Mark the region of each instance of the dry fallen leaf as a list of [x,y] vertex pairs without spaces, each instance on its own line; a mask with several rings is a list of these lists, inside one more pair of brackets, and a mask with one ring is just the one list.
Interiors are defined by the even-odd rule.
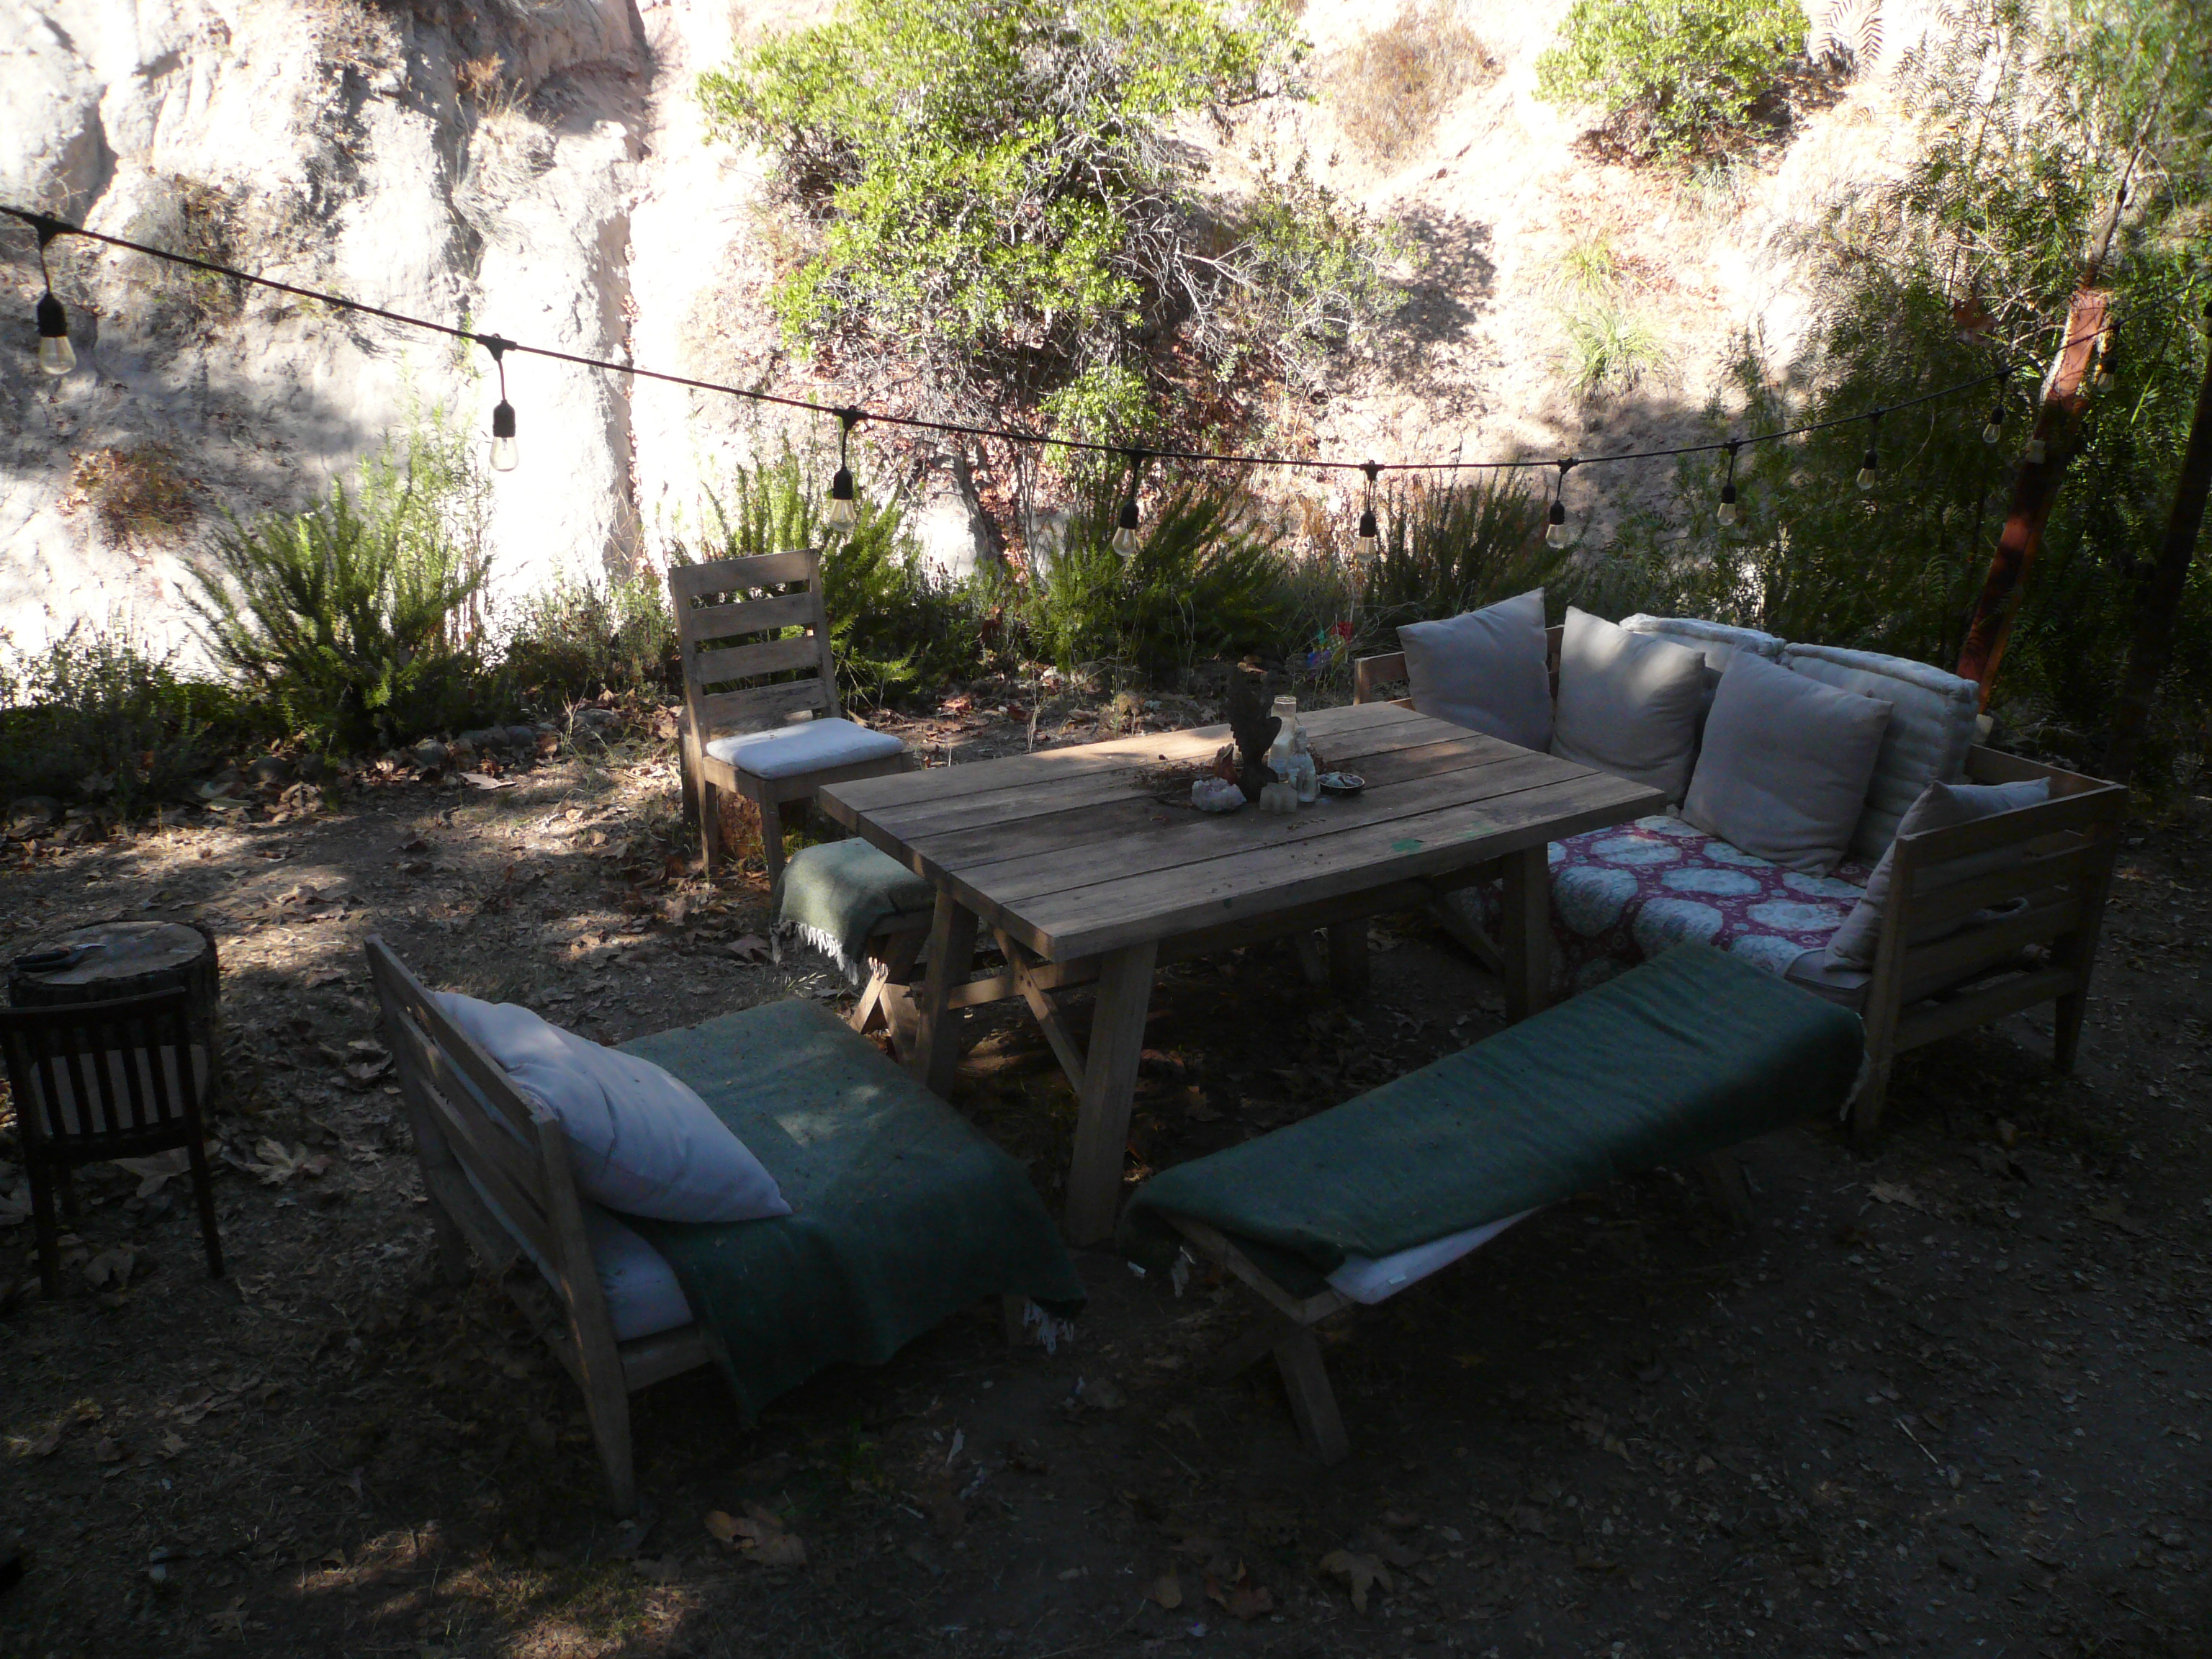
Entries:
[[477,788],[492,790],[509,789],[517,787],[514,780],[495,778],[483,772],[464,771],[459,775],[467,785]]
[[319,1176],[328,1167],[328,1157],[309,1152],[304,1144],[289,1151],[274,1138],[262,1139],[254,1147],[254,1160],[241,1166],[258,1176],[264,1185],[283,1186],[295,1176]]
[[1162,1609],[1172,1611],[1182,1606],[1184,1599],[1178,1576],[1171,1571],[1158,1577],[1151,1587],[1150,1596]]
[[9,1444],[11,1455],[18,1458],[41,1458],[52,1455],[58,1448],[67,1425],[65,1419],[32,1437],[10,1437]]
[[138,1253],[131,1247],[125,1244],[100,1252],[86,1263],[83,1271],[88,1282],[96,1290],[112,1288],[120,1290],[128,1285],[137,1265]]
[[213,1633],[218,1636],[240,1639],[244,1638],[246,1621],[243,1598],[235,1599],[231,1605],[211,1614],[209,1622]]
[[165,1459],[173,1458],[185,1451],[187,1443],[181,1436],[173,1430],[165,1433],[158,1443],[156,1449]]
[[747,934],[731,943],[727,947],[729,954],[741,962],[764,962],[770,959],[771,949],[767,940],[758,936]]
[[1386,1593],[1395,1589],[1389,1570],[1376,1557],[1338,1549],[1323,1557],[1318,1565],[1323,1573],[1343,1579],[1349,1586],[1352,1604],[1357,1611],[1366,1611],[1368,1589],[1378,1583]]
[[112,1437],[103,1436],[94,1444],[93,1454],[94,1461],[98,1463],[107,1464],[121,1462],[125,1454]]
[[[140,1178],[135,1196],[143,1199],[155,1194],[167,1181],[190,1173],[190,1152],[186,1147],[173,1147],[147,1158],[113,1159],[115,1165]],[[219,1149],[219,1143],[212,1140],[205,1144],[210,1155]]]
[[1270,1589],[1252,1583],[1243,1565],[1239,1562],[1233,1579],[1225,1585],[1214,1577],[1207,1577],[1206,1589],[1208,1598],[1222,1607],[1228,1613],[1243,1622],[1273,1611],[1274,1604]]
[[1876,1182],[1870,1184],[1868,1190],[1872,1200],[1887,1205],[1899,1205],[1924,1212],[1925,1205],[1908,1184]]
[[786,1531],[780,1517],[763,1504],[747,1503],[745,1516],[738,1518],[720,1510],[710,1511],[704,1519],[707,1531],[719,1541],[740,1550],[743,1558],[764,1565],[805,1565],[808,1560],[803,1540]]

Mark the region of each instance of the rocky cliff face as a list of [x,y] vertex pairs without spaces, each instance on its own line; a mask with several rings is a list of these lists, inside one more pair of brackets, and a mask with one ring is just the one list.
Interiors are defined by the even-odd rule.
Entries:
[[[827,14],[828,0],[730,5],[681,0],[21,0],[0,12],[0,199],[385,307],[560,349],[747,385],[839,396],[778,349],[760,304],[773,257],[752,158],[705,143],[691,78],[747,40]],[[1576,143],[1582,124],[1534,98],[1534,64],[1567,6],[1462,6],[1488,59],[1416,145],[1384,161],[1364,159],[1354,129],[1372,92],[1350,74],[1361,36],[1399,25],[1395,11],[1352,0],[1311,0],[1319,100],[1238,112],[1232,129],[1193,128],[1229,187],[1261,152],[1307,150],[1324,179],[1407,228],[1413,301],[1386,337],[1348,363],[1336,395],[1273,416],[1285,441],[1332,456],[1540,453],[1644,446],[1688,430],[1733,334],[1751,328],[1785,356],[1808,318],[1798,248],[1818,215],[1895,161],[1898,128],[1879,73],[1816,106],[1766,161],[1689,189],[1598,162]],[[61,381],[29,370],[37,258],[20,227],[0,232],[9,318],[0,385],[0,629],[30,647],[83,619],[132,624],[160,644],[187,641],[176,600],[179,552],[220,513],[291,501],[349,468],[410,410],[441,406],[480,435],[495,396],[488,357],[418,332],[159,268],[136,256],[64,240],[52,252],[82,366]],[[491,531],[500,592],[630,565],[696,511],[701,480],[791,430],[729,399],[526,357],[507,362],[524,465],[495,480]],[[1571,254],[1599,242],[1619,275],[1618,301],[1650,326],[1660,349],[1637,386],[1584,398],[1567,387],[1560,273]],[[126,533],[103,521],[79,487],[107,453],[152,446],[172,454],[193,518],[179,541]],[[956,566],[973,556],[972,491],[950,457],[907,457],[936,557]],[[1664,470],[1574,476],[1598,526],[1620,502],[1665,489]],[[1920,26],[1892,0],[1885,59]],[[1860,36],[1878,0],[1847,0]]]

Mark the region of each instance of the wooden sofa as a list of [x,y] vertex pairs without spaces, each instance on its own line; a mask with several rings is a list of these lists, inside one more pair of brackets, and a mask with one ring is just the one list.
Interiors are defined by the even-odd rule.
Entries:
[[[1899,837],[1894,845],[1892,894],[1872,969],[1863,988],[1844,1000],[1861,1012],[1867,1029],[1868,1076],[1850,1107],[1853,1133],[1869,1136],[1878,1127],[1896,1054],[2045,1002],[2054,1006],[2054,1063],[2060,1073],[2070,1073],[2076,1056],[2101,920],[2127,800],[2124,787],[1977,744],[1966,754],[1965,779],[1977,785],[2048,779],[2051,799],[1971,824]],[[2003,849],[2016,850],[2019,861],[1984,877],[1930,890],[1929,871],[1944,861]],[[1356,662],[1354,702],[1376,701],[1407,678],[1403,653],[1386,653]],[[1493,942],[1462,915],[1439,908],[1437,917],[1460,940],[1493,966],[1504,960]],[[1920,945],[1911,942],[1941,924],[2002,908],[2002,919]],[[1554,691],[1563,629],[1547,630]]]

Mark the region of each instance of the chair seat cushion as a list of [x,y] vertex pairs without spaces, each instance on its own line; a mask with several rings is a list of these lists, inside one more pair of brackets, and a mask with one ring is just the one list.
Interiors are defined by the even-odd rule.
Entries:
[[623,1218],[668,1260],[737,1398],[750,1413],[833,1363],[882,1364],[914,1337],[987,1297],[1012,1293],[1064,1310],[1084,1300],[1082,1282],[1026,1171],[950,1107],[823,1008],[796,999],[768,1003],[689,1028],[635,1039],[623,1048],[678,1076],[758,1155],[793,1206],[790,1215],[757,1222],[704,1225]]
[[841,717],[804,721],[761,731],[714,738],[704,745],[706,754],[750,775],[765,779],[780,779],[883,760],[900,754],[905,746],[896,735],[875,731]]
[[[1799,957],[1825,946],[1862,896],[1866,869],[1847,863],[1831,877],[1808,875],[1746,853],[1674,816],[1658,815],[1553,842],[1550,853],[1554,996],[1583,991],[1682,942],[1708,944],[1778,975],[1786,974]],[[1461,890],[1445,901],[1495,937],[1503,915],[1502,892],[1495,883]]]
[[927,916],[934,908],[935,886],[879,849],[858,837],[807,847],[793,854],[780,876],[775,896],[777,924],[793,929],[807,944],[831,957],[854,983],[860,981],[868,938],[897,917]]
[[1154,1249],[1165,1239],[1161,1216],[1183,1215],[1302,1260],[1312,1272],[1332,1273],[1354,1256],[1374,1261],[1507,1218],[1656,1164],[1679,1164],[1844,1105],[1858,1079],[1864,1042],[1860,1019],[1721,952],[1692,945],[1339,1106],[1261,1137],[1163,1171],[1136,1191],[1124,1221],[1124,1244]]

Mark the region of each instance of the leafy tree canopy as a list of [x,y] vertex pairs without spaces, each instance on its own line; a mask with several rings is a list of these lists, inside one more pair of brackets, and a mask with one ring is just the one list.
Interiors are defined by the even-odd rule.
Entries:
[[1295,166],[1262,183],[1254,200],[1232,204],[1200,191],[1200,165],[1170,130],[1176,117],[1297,91],[1301,46],[1279,0],[851,0],[836,21],[775,40],[699,82],[700,97],[718,137],[763,147],[787,199],[813,222],[816,247],[777,283],[773,304],[793,341],[917,363],[953,408],[994,414],[1042,406],[1098,433],[1131,434],[1178,350],[1215,373],[1310,375],[1327,350],[1390,303],[1382,269],[1394,252],[1389,240]]

